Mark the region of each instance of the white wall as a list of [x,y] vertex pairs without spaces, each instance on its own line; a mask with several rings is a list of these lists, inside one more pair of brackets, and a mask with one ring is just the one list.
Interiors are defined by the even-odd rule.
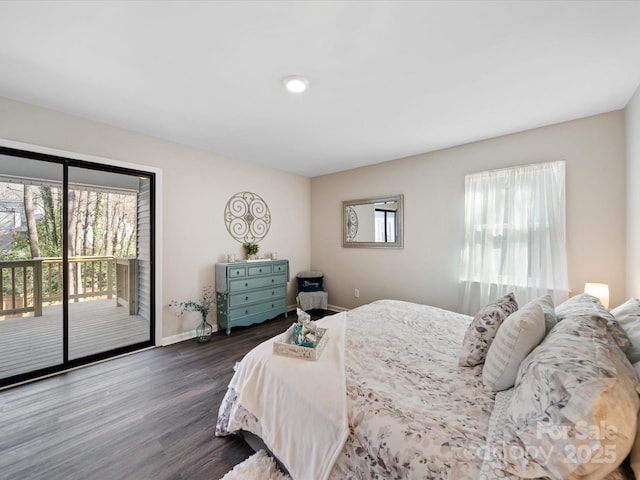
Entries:
[[[600,115],[344,172],[315,178],[311,182],[311,269],[324,272],[331,305],[349,308],[381,298],[392,298],[429,304],[452,310],[461,310],[458,283],[459,258],[463,240],[464,176],[469,173],[508,166],[566,159],[568,263],[570,288],[577,294],[588,280],[610,284],[612,307],[625,299],[625,222],[626,216],[625,185],[625,137],[624,112],[618,111]],[[405,194],[405,248],[399,250],[341,248],[341,201],[386,195]],[[354,297],[354,288],[360,289],[360,299]]]
[[[505,166],[563,159],[567,160],[567,215],[570,287],[578,293],[587,280],[610,284],[612,307],[631,294],[640,295],[640,277],[625,290],[626,209],[625,148],[629,149],[630,182],[640,179],[640,103],[638,92],[626,111],[628,143],[625,147],[625,112],[614,112],[313,179],[306,178],[218,156],[211,153],[80,118],[0,98],[0,139],[7,139],[162,169],[163,253],[158,260],[163,268],[161,305],[197,296],[203,286],[213,283],[213,264],[232,251],[240,255],[242,247],[227,234],[221,214],[229,197],[239,191],[252,191],[264,197],[272,211],[272,229],[261,245],[262,252],[278,251],[279,258],[289,258],[293,280],[298,270],[323,270],[331,304],[348,308],[381,298],[397,298],[459,310],[457,275],[463,235],[464,174]],[[341,201],[390,195],[405,194],[405,249],[398,250],[341,248]],[[640,264],[640,247],[634,248],[640,235],[637,194],[629,187],[629,258]],[[163,307],[163,336],[170,337],[194,330],[198,317],[179,318]],[[289,287],[289,303],[294,304],[295,285]],[[360,299],[354,299],[353,289],[360,288]]]
[[[198,314],[187,314],[179,319],[167,306],[170,300],[198,299],[204,286],[214,285],[214,263],[224,260],[226,253],[236,253],[240,259],[244,257],[241,245],[227,233],[222,213],[230,196],[241,191],[250,191],[259,194],[269,206],[272,219],[271,229],[265,239],[260,242],[261,252],[278,251],[278,259],[289,259],[293,282],[297,271],[310,269],[310,180],[304,177],[219,156],[211,153],[96,122],[6,99],[0,97],[0,139],[8,140],[101,157],[126,164],[144,165],[162,170],[162,229],[161,233],[162,255],[156,259],[162,271],[162,309],[156,313],[162,316],[162,337],[176,337],[194,330],[198,321]],[[289,305],[295,304],[295,282],[289,285]],[[215,313],[208,318],[215,324]]]
[[627,260],[626,264],[627,270],[627,297],[640,297],[640,187],[640,141],[640,86],[625,109],[626,125],[627,169]]

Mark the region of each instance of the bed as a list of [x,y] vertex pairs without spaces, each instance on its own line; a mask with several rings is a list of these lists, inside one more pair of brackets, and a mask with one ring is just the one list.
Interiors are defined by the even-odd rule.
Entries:
[[[272,354],[272,340],[260,344],[238,364],[220,408],[216,429],[217,436],[248,432],[258,437],[296,480],[310,480],[366,478],[397,478],[464,479],[521,478],[512,473],[525,470],[547,473],[530,469],[534,459],[521,468],[500,455],[493,443],[504,435],[520,417],[508,417],[515,397],[521,396],[520,385],[498,392],[487,388],[483,381],[483,363],[462,367],[461,356],[476,318],[429,306],[392,300],[382,300],[322,319],[319,324],[327,329],[329,342],[317,363]],[[594,475],[592,471],[583,478],[625,478],[623,470],[617,469],[621,460]],[[628,408],[637,414],[640,402],[632,398]],[[625,458],[632,447],[628,440],[623,447]],[[638,388],[637,376],[628,364],[636,384],[624,388]],[[471,333],[486,334],[486,325]],[[518,382],[526,387],[526,379],[518,378]],[[499,413],[493,408],[499,404]],[[511,472],[503,470],[510,465]]]

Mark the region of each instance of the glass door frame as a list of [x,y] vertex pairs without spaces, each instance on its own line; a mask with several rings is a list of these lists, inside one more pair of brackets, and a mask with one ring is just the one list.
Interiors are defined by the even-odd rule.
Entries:
[[[63,360],[62,364],[56,365],[9,377],[0,379],[0,388],[6,387],[92,363],[150,347],[155,346],[156,328],[156,264],[155,260],[156,252],[155,230],[156,214],[156,176],[155,172],[104,164],[58,155],[37,152],[4,146],[0,144],[0,154],[18,158],[23,158],[60,164],[63,170],[62,199],[62,218],[61,222],[62,232],[62,291],[63,299],[62,306]],[[68,237],[69,229],[68,215],[69,167],[144,177],[149,178],[150,186],[150,228],[149,233],[150,269],[149,340],[106,351],[76,359],[69,360],[69,273]]]

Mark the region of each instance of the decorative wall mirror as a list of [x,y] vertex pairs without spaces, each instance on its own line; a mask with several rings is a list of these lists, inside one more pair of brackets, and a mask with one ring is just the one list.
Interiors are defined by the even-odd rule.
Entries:
[[343,247],[378,248],[403,248],[403,194],[389,197],[362,199],[342,202]]

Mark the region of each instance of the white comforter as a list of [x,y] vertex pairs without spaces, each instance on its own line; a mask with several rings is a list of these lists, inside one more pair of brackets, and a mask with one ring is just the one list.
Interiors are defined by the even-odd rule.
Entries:
[[[250,356],[250,366],[242,364],[244,382],[234,379],[220,408],[216,434],[221,435],[247,430],[263,438],[289,470],[295,480],[346,479],[438,479],[445,480],[474,479],[480,473],[495,399],[495,393],[485,391],[482,381],[482,367],[458,367],[457,359],[463,337],[471,317],[428,306],[384,299],[346,312],[346,337],[342,339],[343,329],[331,328],[331,334],[340,336],[323,355],[319,364],[271,355],[271,341],[259,347],[264,357],[270,357],[285,370],[281,373],[263,371],[276,364]],[[345,382],[349,433],[343,445],[346,425],[343,399],[338,398]],[[328,324],[342,327],[345,322],[345,313],[322,320]],[[253,384],[253,392],[241,391],[242,384]],[[344,370],[339,366],[344,340]],[[262,390],[270,381],[276,381],[271,391]],[[310,376],[316,374],[325,380],[318,382]],[[311,399],[320,403],[314,407],[310,404]]]
[[[372,303],[324,320],[342,325],[346,321],[346,337],[344,341],[344,372],[333,359],[338,358],[340,351],[324,351],[319,364],[271,355],[271,343],[259,347],[262,353],[287,368],[286,373],[263,372],[276,364],[256,366],[255,378],[276,378],[276,385],[261,381],[272,393],[259,390],[257,399],[252,399],[256,392],[243,391],[241,382],[234,380],[221,405],[216,432],[220,436],[244,429],[260,436],[289,470],[295,480],[373,478],[424,479],[450,479],[473,478],[479,469],[495,394],[483,390],[481,367],[458,368],[457,359],[461,342],[471,317],[423,305],[387,300]],[[343,400],[337,397],[345,382],[349,433],[343,445],[345,430]],[[323,380],[300,384],[298,380],[312,374],[316,368],[328,368],[318,373]],[[309,400],[320,401],[324,406],[319,416]],[[286,384],[294,385],[293,392],[288,394]],[[289,410],[291,404],[299,403],[294,411]],[[326,391],[333,400],[323,398]],[[263,361],[250,359],[251,364]]]
[[[250,414],[231,415],[226,431],[245,429],[261,437],[265,444],[283,463],[294,479],[326,479],[348,436],[344,358],[345,329],[346,313],[323,318],[317,325],[327,328],[328,341],[318,361],[309,361],[273,354],[273,339],[264,342],[249,353],[238,365],[229,386],[229,391],[220,409],[222,418],[229,401],[240,405]],[[254,428],[242,421],[250,416],[249,422]],[[303,430],[309,435],[299,435]]]

